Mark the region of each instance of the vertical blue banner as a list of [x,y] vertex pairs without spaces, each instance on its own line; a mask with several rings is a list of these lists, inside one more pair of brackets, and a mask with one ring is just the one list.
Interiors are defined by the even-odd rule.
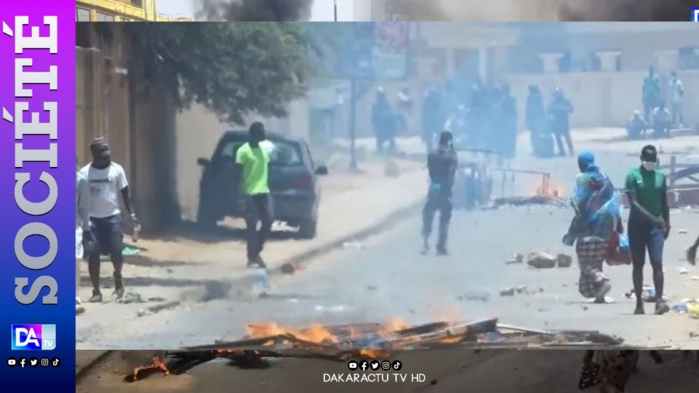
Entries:
[[2,28],[0,40],[0,162],[0,213],[2,220],[0,227],[0,248],[2,268],[0,279],[0,331],[5,331],[5,342],[0,341],[0,371],[4,385],[3,391],[45,390],[72,391],[75,386],[75,203],[75,58],[75,5],[73,1],[55,0],[35,0],[30,2],[4,1],[0,4],[0,21]]

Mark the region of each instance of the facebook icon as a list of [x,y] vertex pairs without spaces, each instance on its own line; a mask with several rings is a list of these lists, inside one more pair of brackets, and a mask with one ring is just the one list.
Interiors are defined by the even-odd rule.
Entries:
[[56,347],[56,325],[50,324],[13,324],[11,327],[11,335],[12,350],[54,350]]
[[692,11],[692,22],[699,22],[699,8],[693,8]]

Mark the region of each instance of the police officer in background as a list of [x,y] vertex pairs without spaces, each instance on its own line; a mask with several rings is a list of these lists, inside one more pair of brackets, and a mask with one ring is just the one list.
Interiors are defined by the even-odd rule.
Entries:
[[447,242],[449,225],[452,212],[452,190],[458,162],[456,153],[453,147],[453,136],[449,131],[444,131],[440,134],[438,147],[429,154],[427,162],[430,183],[426,203],[423,209],[423,226],[422,230],[423,242],[423,254],[427,253],[430,247],[429,241],[435,214],[439,211],[439,229],[436,249],[437,255],[447,255]]

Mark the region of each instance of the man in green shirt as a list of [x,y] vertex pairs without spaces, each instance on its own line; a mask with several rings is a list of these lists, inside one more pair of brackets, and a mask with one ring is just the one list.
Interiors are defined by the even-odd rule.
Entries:
[[664,279],[662,260],[663,248],[670,231],[669,210],[667,199],[667,182],[665,174],[656,168],[658,160],[656,148],[652,145],[648,145],[642,148],[641,157],[641,166],[630,171],[626,179],[626,190],[631,206],[628,225],[628,233],[633,265],[633,281],[636,304],[635,314],[644,314],[643,283],[643,270],[645,263],[646,249],[648,253],[653,272],[653,280],[655,288],[655,314],[663,314],[668,312],[669,308],[663,299]]
[[[272,202],[270,194],[269,181],[269,173],[270,153],[269,149],[262,145],[266,138],[264,124],[255,121],[249,128],[249,141],[239,147],[236,153],[236,163],[239,167],[240,190],[245,199],[245,217],[247,236],[247,249],[248,267],[255,267],[266,268],[266,265],[260,255],[266,240],[271,231],[273,220]],[[261,223],[259,231],[257,223]]]

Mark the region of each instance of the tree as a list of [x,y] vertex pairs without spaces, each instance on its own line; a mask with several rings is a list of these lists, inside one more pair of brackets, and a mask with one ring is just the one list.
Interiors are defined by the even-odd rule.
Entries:
[[165,91],[174,96],[179,109],[188,108],[193,103],[202,104],[217,115],[222,121],[231,124],[243,124],[245,116],[251,113],[279,117],[286,115],[286,104],[304,95],[306,91],[306,83],[311,74],[308,58],[308,47],[307,36],[302,26],[292,23],[154,23],[104,24],[96,27],[98,34],[106,40],[113,36],[113,26],[120,26],[129,45],[129,69],[134,78],[138,78],[137,87],[159,92]]

